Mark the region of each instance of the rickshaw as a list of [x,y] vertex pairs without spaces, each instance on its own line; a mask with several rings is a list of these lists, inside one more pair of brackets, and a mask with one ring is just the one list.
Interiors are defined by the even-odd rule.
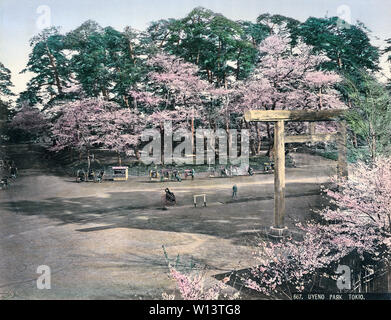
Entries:
[[231,172],[225,167],[221,167],[220,170],[220,176],[223,177],[227,177],[232,176],[232,172]]
[[171,179],[172,181],[176,181],[181,182],[182,180],[180,173],[178,170],[174,169],[173,171],[172,169],[171,175]]
[[160,181],[171,180],[171,178],[172,170],[168,169],[161,169],[160,174]]
[[159,181],[160,179],[160,175],[158,171],[156,170],[150,170],[149,174],[150,180],[151,181]]
[[265,173],[273,173],[274,171],[274,161],[269,161],[271,162],[267,162],[263,164],[264,168],[263,169]]
[[194,180],[195,172],[195,170],[193,169],[185,169],[184,172],[184,177],[186,180],[188,176],[191,176],[192,180]]
[[102,168],[95,176],[95,182],[99,183],[103,182],[104,177],[105,173],[105,172]]
[[103,180],[104,174],[104,170],[100,170],[99,172],[95,172],[94,170],[90,169],[87,175],[85,170],[81,169],[78,169],[76,175],[76,182],[88,182],[101,183]]

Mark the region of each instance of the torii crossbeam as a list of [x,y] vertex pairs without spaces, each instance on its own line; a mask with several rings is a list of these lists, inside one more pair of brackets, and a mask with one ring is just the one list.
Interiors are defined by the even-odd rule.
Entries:
[[[294,143],[317,142],[336,141],[338,148],[338,175],[341,177],[347,177],[348,173],[347,166],[346,131],[346,123],[343,116],[346,110],[321,110],[317,111],[301,110],[250,110],[245,112],[244,117],[247,122],[274,122],[274,159],[275,163],[274,178],[274,224],[271,228],[273,235],[279,236],[283,236],[283,231],[287,229],[284,222],[285,216],[285,143]],[[285,122],[296,122],[338,121],[338,132],[330,134],[315,134],[313,125],[310,126],[310,135],[285,136],[284,132]]]

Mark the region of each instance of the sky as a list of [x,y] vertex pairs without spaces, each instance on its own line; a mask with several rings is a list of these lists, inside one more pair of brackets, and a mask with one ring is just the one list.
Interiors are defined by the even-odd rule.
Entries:
[[[256,17],[263,13],[280,14],[304,21],[311,16],[315,17],[338,16],[353,23],[357,20],[361,21],[372,31],[374,44],[382,46],[384,39],[391,38],[391,0],[385,0],[222,0],[75,0],[0,0],[0,60],[12,73],[12,80],[15,86],[13,90],[16,94],[23,90],[32,74],[18,74],[26,65],[31,48],[29,46],[29,39],[40,32],[41,28],[49,26],[61,26],[61,31],[67,32],[77,27],[89,19],[96,20],[102,27],[111,26],[121,31],[128,25],[136,29],[142,30],[146,28],[151,21],[169,18],[182,18],[194,8],[200,6],[210,9],[234,20],[249,20],[255,22]],[[384,72],[389,76],[389,68]]]

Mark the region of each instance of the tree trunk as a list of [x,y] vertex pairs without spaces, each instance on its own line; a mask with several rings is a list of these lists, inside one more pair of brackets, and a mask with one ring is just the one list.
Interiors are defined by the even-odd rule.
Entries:
[[196,152],[195,151],[195,142],[194,144],[195,139],[195,135],[194,120],[194,110],[193,108],[193,112],[191,120],[191,136],[192,134],[191,142],[192,150],[192,154],[193,164],[194,162],[195,157],[194,156]]
[[373,125],[371,121],[369,121],[369,138],[368,140],[371,152],[371,158],[374,159],[375,159],[376,155],[376,136],[374,132]]
[[256,124],[257,140],[257,153],[255,154],[260,154],[261,150],[262,136],[261,138],[260,131],[260,125],[258,121]]
[[129,48],[130,57],[133,63],[134,66],[135,63],[135,58],[132,44],[130,40],[130,39],[128,40]]
[[121,152],[117,152],[117,157],[118,165],[121,166],[122,164],[122,159],[120,153]]
[[354,148],[356,148],[357,150],[358,146],[357,135],[354,131],[353,133],[353,144]]
[[240,57],[242,52],[242,48],[240,48],[239,51],[237,58],[237,63],[236,76],[236,80],[239,80],[240,70]]
[[138,161],[140,161],[141,157],[139,150],[136,146],[134,150],[136,158]]
[[60,80],[59,75],[57,68],[55,59],[53,55],[51,53],[49,48],[47,44],[46,43],[46,47],[48,54],[51,66],[53,70],[56,84],[58,91],[59,94],[62,94],[62,88]]
[[269,156],[270,158],[271,153],[274,143],[271,133],[270,126],[269,122],[267,122],[267,132],[269,143],[268,150],[266,154],[266,156]]
[[108,93],[106,89],[107,88],[102,88],[102,94],[104,98],[104,100],[109,100]]
[[130,107],[128,98],[124,95],[123,94],[123,99],[127,108],[129,109]]
[[87,154],[87,176],[86,174],[87,178],[88,180],[88,177],[91,165],[90,156],[90,152],[88,149]]

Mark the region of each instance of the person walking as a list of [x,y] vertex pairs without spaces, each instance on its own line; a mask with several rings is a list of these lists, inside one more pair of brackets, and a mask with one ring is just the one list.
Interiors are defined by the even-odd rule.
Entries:
[[232,192],[232,199],[237,199],[237,192],[238,190],[237,185],[233,185]]

